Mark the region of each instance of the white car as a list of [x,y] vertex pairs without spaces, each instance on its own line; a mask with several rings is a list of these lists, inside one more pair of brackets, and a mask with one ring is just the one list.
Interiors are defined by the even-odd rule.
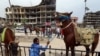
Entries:
[[24,30],[24,27],[16,27],[16,30]]
[[[16,28],[16,32],[24,32],[24,27],[22,25],[21,27],[16,27],[15,30]],[[29,31],[28,27],[27,29],[26,29],[28,33]]]
[[24,27],[20,26],[22,27],[17,27],[15,28],[17,32],[24,32]]

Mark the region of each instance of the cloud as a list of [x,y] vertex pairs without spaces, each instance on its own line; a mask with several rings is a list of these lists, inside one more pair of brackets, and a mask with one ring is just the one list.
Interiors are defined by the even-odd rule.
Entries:
[[15,5],[26,6],[34,6],[40,4],[40,2],[43,0],[19,0],[21,1],[18,0],[14,1],[16,0],[11,0],[11,3]]

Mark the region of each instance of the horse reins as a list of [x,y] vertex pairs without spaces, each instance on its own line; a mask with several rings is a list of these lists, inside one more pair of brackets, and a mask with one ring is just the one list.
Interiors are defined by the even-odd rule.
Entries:
[[73,22],[71,22],[63,28],[61,29],[65,29],[69,27]]

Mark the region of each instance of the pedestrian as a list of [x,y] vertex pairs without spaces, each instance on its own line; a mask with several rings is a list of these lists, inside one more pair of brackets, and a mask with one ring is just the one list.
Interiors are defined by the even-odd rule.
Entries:
[[52,36],[51,28],[52,27],[48,26],[46,32],[46,34],[49,39],[53,37]]
[[50,42],[48,41],[45,47],[41,46],[39,42],[39,39],[38,38],[34,38],[33,40],[33,44],[32,44],[30,49],[29,56],[40,56],[40,50],[46,51],[45,50],[47,49]]
[[61,29],[61,37],[63,40],[64,36],[63,29]]
[[29,25],[30,35],[32,35],[32,25]]
[[27,28],[25,24],[24,26],[24,32],[26,36],[27,34]]
[[45,37],[45,27],[43,26],[41,30],[42,32],[42,36]]
[[61,32],[61,31],[60,27],[57,27],[56,30],[57,38],[60,38]]

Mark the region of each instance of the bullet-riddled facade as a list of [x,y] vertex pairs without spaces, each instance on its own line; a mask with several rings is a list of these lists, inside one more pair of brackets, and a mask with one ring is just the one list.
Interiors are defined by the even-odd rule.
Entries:
[[5,23],[5,18],[0,17],[0,25]]
[[85,26],[93,26],[95,28],[100,28],[100,11],[96,11],[98,12],[90,12],[86,13],[85,17],[84,18],[84,22],[83,22]]
[[37,6],[25,7],[13,5],[10,7],[8,7],[4,10],[6,11],[6,15],[7,21],[16,23],[19,24],[17,23],[21,24],[23,21],[27,24],[42,24],[42,25],[46,22],[52,22],[54,19],[54,13],[56,9],[56,0],[42,0],[42,2],[38,5]]

